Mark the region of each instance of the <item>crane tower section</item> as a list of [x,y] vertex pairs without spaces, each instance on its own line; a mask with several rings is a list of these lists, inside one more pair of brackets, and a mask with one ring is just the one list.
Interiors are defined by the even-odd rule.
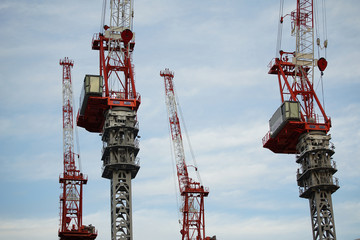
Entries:
[[109,17],[107,24],[103,24],[102,29],[99,33],[95,34],[92,40],[92,49],[99,52],[99,75],[86,75],[84,79],[83,92],[80,99],[81,104],[77,119],[78,126],[82,127],[89,131],[101,134],[103,143],[102,155],[103,167],[102,177],[109,179],[111,183],[111,232],[112,240],[124,239],[133,240],[132,211],[132,199],[131,180],[135,178],[140,167],[137,155],[139,151],[137,111],[141,101],[140,95],[136,92],[134,67],[132,63],[132,55],[135,44],[135,39],[133,31],[134,0],[104,0],[103,22],[105,22],[105,16]]
[[[182,240],[201,240],[210,239],[209,237],[205,237],[205,225],[204,202],[204,197],[207,197],[209,193],[208,189],[203,187],[203,185],[198,181],[196,181],[189,177],[188,169],[186,164],[181,131],[177,110],[177,106],[174,89],[173,81],[174,73],[166,69],[160,72],[160,76],[164,77],[166,103],[169,119],[169,123],[176,165],[179,189],[182,200],[182,205],[180,210],[182,213],[182,228],[180,232],[182,236]],[[197,168],[195,168],[196,172]]]
[[[297,0],[296,10],[284,16],[281,12],[280,29],[285,17],[290,16],[291,20],[292,32],[296,39],[295,51],[285,51],[279,49],[279,56],[271,61],[269,65],[269,74],[277,75],[280,90],[281,104],[269,121],[270,130],[263,139],[263,146],[276,153],[296,154],[296,162],[300,164],[297,174],[297,182],[299,187],[300,197],[309,199],[313,234],[313,240],[336,240],[334,216],[331,196],[339,187],[337,178],[333,177],[337,170],[335,161],[333,161],[334,147],[330,141],[331,137],[328,133],[331,127],[331,119],[327,116],[314,88],[315,65],[319,68],[322,77],[327,64],[326,60],[319,54],[318,59],[314,56],[315,36],[314,26],[318,23],[319,18],[314,16],[314,12],[319,13],[313,0]],[[320,49],[320,38],[316,38],[316,43]],[[327,39],[325,39],[323,48],[327,48]]]
[[58,235],[61,240],[88,240],[95,239],[97,235],[94,227],[90,225],[86,226],[82,226],[83,192],[83,184],[87,184],[87,178],[76,168],[76,157],[74,152],[73,129],[73,110],[71,73],[71,69],[73,66],[73,61],[66,58],[60,60],[60,64],[63,68],[63,80],[62,84],[63,98],[63,157],[64,171],[62,175],[60,176],[59,181],[61,183],[62,193],[60,197],[60,229]]

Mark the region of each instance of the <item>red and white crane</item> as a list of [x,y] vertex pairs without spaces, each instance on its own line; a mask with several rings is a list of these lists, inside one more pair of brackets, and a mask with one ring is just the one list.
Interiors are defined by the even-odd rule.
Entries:
[[[297,174],[297,182],[299,187],[300,197],[309,199],[313,234],[313,240],[336,240],[335,225],[331,195],[339,188],[338,180],[332,176],[337,171],[335,162],[332,158],[334,147],[330,142],[331,137],[328,133],[331,126],[331,120],[327,115],[315,90],[314,84],[316,65],[320,71],[319,77],[322,81],[323,72],[327,65],[326,57],[327,39],[326,34],[320,34],[319,28],[327,23],[319,24],[327,19],[324,7],[325,2],[320,3],[312,0],[296,0],[296,10],[284,16],[281,11],[280,16],[278,47],[279,55],[269,63],[269,74],[277,75],[280,91],[281,105],[269,121],[270,130],[263,139],[263,146],[276,153],[296,154],[296,162],[300,164]],[[287,17],[291,17],[291,31],[296,40],[295,51],[285,51],[281,49],[282,26]],[[283,10],[283,0],[281,0],[280,10]],[[317,49],[317,56],[315,56],[315,44]]]
[[76,159],[79,155],[74,152],[73,114],[73,97],[72,92],[71,69],[74,63],[68,58],[66,57],[62,60],[60,60],[60,64],[63,68],[63,80],[62,84],[63,98],[63,105],[62,109],[63,115],[63,157],[64,171],[62,175],[60,176],[59,181],[61,183],[62,193],[60,197],[60,224],[61,224],[58,235],[61,240],[88,240],[95,239],[97,235],[94,227],[90,225],[88,226],[83,226],[82,223],[83,197],[83,184],[87,184],[87,177],[77,169],[76,163]]
[[[179,188],[182,201],[182,205],[180,210],[182,213],[182,228],[181,230],[182,240],[194,240],[217,239],[215,238],[205,237],[205,220],[204,201],[204,197],[207,197],[209,193],[208,189],[201,184],[200,179],[196,180],[190,178],[187,165],[185,160],[185,156],[181,131],[179,119],[173,81],[174,73],[167,69],[160,72],[160,76],[164,77],[166,104],[169,118],[169,123],[171,135],[173,152],[175,157],[178,181]],[[197,171],[197,167],[195,165],[195,171]]]
[[[134,67],[132,63],[132,55],[135,44],[135,37],[133,32],[134,0],[104,0],[102,25],[100,33],[95,34],[92,40],[92,49],[99,52],[99,75],[86,75],[84,79],[83,91],[81,95],[80,106],[76,123],[90,132],[100,133],[103,142],[102,155],[103,167],[102,177],[110,180],[111,224],[111,236],[112,240],[126,239],[133,240],[132,211],[132,181],[136,176],[140,167],[137,155],[139,151],[137,111],[141,101],[140,94],[136,92]],[[105,17],[109,18],[105,25]]]
[[81,96],[81,104],[77,119],[78,126],[82,127],[91,132],[102,133],[105,120],[104,114],[107,110],[121,107],[136,111],[141,103],[141,99],[140,94],[136,92],[134,66],[132,63],[132,55],[135,44],[135,37],[133,32],[134,0],[104,0],[102,18],[102,22],[105,24],[105,18],[108,14],[109,20],[108,24],[102,26],[101,32],[94,34],[92,41],[92,50],[99,50],[99,75],[85,75],[83,92]]

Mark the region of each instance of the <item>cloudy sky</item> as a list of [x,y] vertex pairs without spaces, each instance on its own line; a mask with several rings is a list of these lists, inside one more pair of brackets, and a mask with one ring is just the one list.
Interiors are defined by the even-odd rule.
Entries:
[[[135,0],[134,30],[136,35],[136,45],[134,55],[137,90],[142,96],[142,103],[138,112],[141,140],[141,168],[133,184],[133,213],[134,239],[180,239],[177,204],[164,99],[164,85],[158,72],[166,67],[175,72],[175,83],[189,134],[204,185],[210,188],[210,194],[206,201],[206,233],[224,240],[246,239],[299,240],[312,239],[309,205],[307,200],[299,198],[296,177],[297,166],[294,155],[277,155],[262,147],[262,138],[268,130],[268,121],[281,102],[276,77],[268,74],[267,64],[275,57],[279,6],[279,0],[172,0]],[[66,56],[74,60],[75,64],[72,73],[76,106],[84,74],[98,74],[98,53],[90,48],[92,36],[100,30],[102,1],[88,1],[0,0],[0,45],[0,102],[0,238],[17,240],[26,238],[42,240],[58,239],[60,186],[57,179],[62,171],[62,72],[58,61]],[[332,195],[338,240],[360,238],[360,147],[360,70],[358,60],[360,56],[360,2],[356,0],[341,1],[327,0],[328,64],[324,77],[324,95],[326,112],[332,119],[333,126],[330,132],[336,148],[334,157],[339,171],[334,175],[339,178],[341,188]],[[83,173],[90,177],[84,189],[84,224],[94,224],[99,232],[97,240],[110,239],[110,181],[101,177],[101,138],[97,135],[78,128]],[[286,0],[284,13],[291,11],[295,6],[295,0]],[[293,51],[295,40],[287,37],[292,48],[283,50]],[[284,29],[284,36],[290,36],[289,29]]]

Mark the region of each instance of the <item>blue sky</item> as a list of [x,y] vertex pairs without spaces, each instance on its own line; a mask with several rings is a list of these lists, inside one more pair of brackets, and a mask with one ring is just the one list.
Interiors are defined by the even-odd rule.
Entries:
[[[133,219],[135,239],[180,239],[178,216],[168,133],[163,81],[158,72],[166,67],[175,71],[175,82],[183,113],[204,185],[210,188],[210,194],[206,201],[206,233],[227,240],[246,239],[304,240],[312,238],[308,200],[299,198],[296,177],[297,166],[294,155],[277,155],[262,147],[261,139],[268,130],[268,121],[281,102],[276,77],[267,74],[267,65],[276,53],[276,44],[279,1],[258,0],[254,1],[232,0],[181,0],[135,0],[134,30],[136,35],[134,58],[137,90],[142,96],[142,103],[138,112],[141,139],[140,148],[141,168],[133,184]],[[0,192],[0,238],[17,240],[31,237],[40,240],[58,239],[60,186],[57,179],[62,171],[62,100],[60,59],[66,56],[75,61],[72,75],[76,106],[84,74],[98,74],[98,53],[90,48],[92,36],[99,31],[102,1],[48,1],[2,0],[0,4],[0,84]],[[360,189],[359,185],[360,171],[360,73],[358,59],[360,55],[360,28],[359,1],[353,0],[343,1],[327,0],[327,25],[329,45],[327,54],[328,64],[324,77],[324,85],[326,112],[332,119],[333,126],[330,132],[336,148],[334,157],[339,171],[334,175],[339,178],[341,188],[333,196],[335,222],[338,239],[360,239]],[[84,224],[94,224],[99,231],[98,240],[110,239],[109,193],[110,181],[101,178],[101,138],[97,135],[78,128],[83,172],[89,175],[89,181],[84,190]],[[284,12],[295,8],[295,0],[286,0]],[[290,35],[288,29],[284,29],[284,36]]]

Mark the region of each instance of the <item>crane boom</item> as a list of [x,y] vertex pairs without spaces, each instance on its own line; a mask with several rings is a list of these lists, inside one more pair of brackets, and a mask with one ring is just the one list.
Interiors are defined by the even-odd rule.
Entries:
[[209,237],[205,237],[205,225],[204,202],[204,197],[207,197],[209,193],[208,189],[203,186],[200,182],[196,181],[189,177],[188,169],[186,164],[182,138],[180,124],[178,116],[177,105],[176,101],[173,81],[174,73],[167,69],[159,73],[164,78],[166,103],[169,119],[169,123],[175,159],[180,193],[182,200],[181,213],[182,211],[182,228],[180,232],[182,236],[182,240],[201,240],[210,239]]
[[[270,130],[263,139],[263,147],[267,148],[275,153],[281,153],[296,154],[296,162],[301,165],[297,172],[297,181],[299,188],[299,194],[301,198],[309,199],[312,225],[313,240],[336,240],[335,226],[331,195],[339,188],[338,180],[332,176],[337,172],[335,160],[331,159],[335,148],[330,142],[331,137],[328,133],[331,127],[331,119],[327,116],[314,88],[314,70],[317,65],[322,75],[327,63],[324,57],[314,58],[314,25],[318,23],[314,17],[314,4],[313,0],[296,0],[296,10],[284,16],[281,14],[280,23],[281,27],[285,16],[290,15],[292,22],[292,31],[296,38],[296,50],[286,52],[279,49],[279,57],[272,60],[269,65],[269,74],[277,75],[282,103],[269,122]],[[320,41],[318,37],[316,41],[319,48]],[[327,38],[323,44],[326,50]]]
[[166,104],[169,117],[171,136],[172,137],[173,149],[175,153],[176,165],[180,190],[182,194],[188,186],[189,188],[189,178],[188,173],[187,166],[185,162],[185,157],[179,119],[177,112],[177,107],[172,78],[174,74],[169,71],[161,73],[163,77],[164,75],[165,84]]
[[72,93],[71,70],[73,66],[74,62],[67,57],[60,61],[60,64],[63,68],[63,80],[62,84],[63,96],[63,105],[62,109],[63,115],[63,157],[64,171],[59,180],[63,191],[60,197],[60,218],[61,226],[58,235],[61,240],[91,240],[96,238],[97,234],[94,227],[90,225],[86,226],[82,226],[82,213],[83,205],[82,207],[83,195],[83,184],[87,184],[87,177],[82,174],[76,167],[76,159],[74,150],[73,131],[73,100]]

